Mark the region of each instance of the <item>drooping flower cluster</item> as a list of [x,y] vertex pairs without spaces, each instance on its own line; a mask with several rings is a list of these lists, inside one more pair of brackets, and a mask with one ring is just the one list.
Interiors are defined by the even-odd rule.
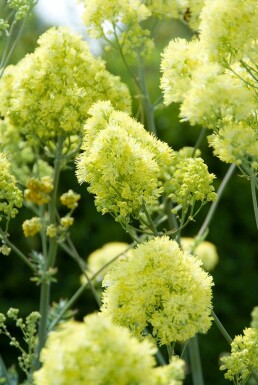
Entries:
[[221,0],[214,2],[206,0],[200,14],[200,35],[191,42],[181,39],[173,40],[164,51],[161,67],[162,72],[161,85],[165,103],[181,102],[181,117],[193,124],[200,124],[206,128],[211,128],[213,132],[209,139],[210,144],[214,149],[214,153],[222,160],[229,163],[236,163],[249,175],[257,172],[257,144],[258,140],[257,117],[257,52],[258,30],[257,24],[258,4],[255,0]]
[[95,195],[95,202],[97,209],[103,213],[110,213],[120,222],[129,222],[130,216],[137,217],[143,204],[152,205],[160,195],[162,190],[159,186],[158,179],[162,168],[170,164],[173,153],[167,144],[160,141],[146,131],[143,126],[127,114],[113,109],[109,102],[97,102],[88,113],[92,116],[86,123],[84,141],[82,146],[83,152],[77,159],[77,175],[79,182],[86,182],[90,183],[89,191]]
[[214,269],[218,262],[218,254],[215,245],[212,243],[207,241],[203,241],[199,243],[196,243],[194,238],[186,237],[182,237],[181,240],[181,244],[184,251],[185,252],[189,253],[194,255],[201,260],[202,264],[203,267],[205,271],[210,271]]
[[245,384],[250,375],[253,370],[258,369],[258,353],[257,349],[258,343],[258,328],[247,328],[243,331],[243,335],[236,336],[231,344],[231,354],[223,357],[221,359],[222,364],[220,368],[222,370],[228,371],[223,375],[230,380],[237,384]]
[[18,212],[18,208],[22,207],[22,193],[16,185],[16,181],[13,175],[9,172],[10,165],[6,158],[6,156],[2,153],[0,153],[0,221],[5,217],[7,221],[10,219],[15,217]]
[[8,121],[26,136],[40,139],[45,141],[52,140],[59,136],[68,137],[80,133],[90,107],[96,100],[110,99],[114,105],[122,110],[130,111],[131,99],[127,88],[118,77],[110,74],[105,68],[105,63],[100,59],[95,58],[90,52],[87,43],[81,40],[80,36],[73,33],[67,28],[50,28],[38,41],[39,46],[34,53],[28,55],[15,66],[10,66],[4,75],[0,93],[0,111],[2,116],[8,116]]
[[170,365],[157,369],[155,367],[155,361],[153,355],[156,349],[147,341],[140,342],[134,337],[130,333],[126,328],[122,328],[111,323],[111,321],[97,314],[93,314],[84,318],[84,322],[79,322],[71,321],[64,324],[56,331],[50,333],[46,345],[41,354],[42,368],[38,371],[34,373],[34,380],[36,385],[55,385],[53,384],[66,385],[71,384],[82,385],[86,384],[91,385],[132,385],[136,384],[143,385],[163,385],[172,384],[181,385],[184,376],[183,371],[183,361],[175,357]]
[[149,324],[153,329],[152,334],[160,345],[178,341],[184,341],[192,337],[198,332],[206,333],[211,324],[211,293],[212,279],[200,266],[201,262],[196,258],[183,253],[176,242],[164,236],[141,244],[135,249],[131,251],[130,257],[117,262],[113,269],[104,278],[103,285],[106,289],[103,296],[103,313],[112,318],[114,322],[120,325],[129,327],[133,334],[140,337]]

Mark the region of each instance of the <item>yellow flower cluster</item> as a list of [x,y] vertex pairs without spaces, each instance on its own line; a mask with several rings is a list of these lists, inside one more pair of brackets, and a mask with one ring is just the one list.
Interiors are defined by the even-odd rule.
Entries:
[[4,217],[8,220],[15,217],[18,212],[18,208],[22,207],[22,193],[16,185],[16,181],[13,175],[11,175],[9,169],[10,165],[4,154],[0,152],[0,222]]
[[107,40],[112,40],[112,46],[119,44],[124,53],[131,53],[136,51],[142,55],[146,55],[153,47],[153,42],[150,38],[150,31],[142,23],[147,19],[151,17],[158,18],[178,18],[185,21],[193,29],[197,30],[200,22],[199,16],[205,0],[175,0],[171,1],[165,0],[131,0],[113,1],[109,0],[104,3],[100,0],[79,0],[84,6],[83,21],[90,35],[95,38],[103,38]]
[[67,28],[51,28],[40,37],[38,42],[39,46],[34,53],[28,55],[15,66],[9,67],[4,75],[0,93],[0,111],[3,117],[7,115],[12,124],[28,137],[37,138],[46,141],[53,140],[60,135],[66,137],[80,133],[90,107],[96,100],[110,99],[114,105],[122,110],[130,111],[131,100],[127,86],[122,83],[119,78],[110,74],[105,68],[105,63],[91,54],[87,44],[81,37],[73,33]]
[[216,248],[214,244],[210,242],[206,241],[203,241],[199,243],[196,243],[194,238],[186,237],[182,237],[181,240],[181,244],[184,251],[184,252],[195,255],[196,257],[200,259],[202,263],[202,267],[203,267],[205,271],[212,271],[217,264],[218,262],[218,256]]
[[198,37],[189,42],[183,39],[173,40],[164,51],[161,66],[162,74],[161,83],[165,104],[176,102],[181,102],[180,115],[184,120],[188,120],[192,125],[199,124],[214,131],[209,140],[214,149],[214,153],[222,160],[229,163],[235,163],[240,166],[244,165],[243,169],[250,169],[249,173],[257,172],[257,165],[258,161],[257,152],[258,131],[257,126],[257,52],[258,30],[257,18],[258,14],[258,4],[256,0],[221,0],[217,1],[205,1],[200,14],[200,32]]
[[92,116],[86,124],[84,141],[82,146],[83,152],[77,159],[77,176],[80,183],[85,182],[90,183],[89,191],[95,195],[95,202],[97,209],[103,213],[111,213],[117,221],[128,222],[131,216],[137,217],[143,204],[152,205],[160,195],[162,190],[159,186],[158,178],[162,168],[170,164],[173,153],[167,144],[160,141],[146,131],[143,126],[127,114],[113,109],[109,102],[99,102],[93,106],[89,112]]
[[25,189],[24,194],[24,198],[28,201],[34,203],[38,205],[42,205],[48,203],[50,199],[50,197],[49,193],[53,190],[53,185],[52,180],[49,176],[45,176],[39,179],[35,178],[31,178],[28,180],[26,185],[27,189]]
[[83,322],[70,321],[64,324],[56,331],[50,333],[46,345],[41,354],[42,368],[34,373],[34,377],[35,385],[52,385],[56,384],[63,385],[73,384],[80,385],[122,385],[164,385],[171,384],[181,385],[184,376],[183,369],[183,361],[175,357],[169,366],[156,369],[153,355],[156,350],[148,341],[139,341],[134,337],[130,333],[127,329],[116,326],[109,320],[98,314],[94,314],[85,317]]
[[104,245],[100,248],[94,251],[88,256],[87,261],[89,271],[92,276],[96,273],[107,264],[110,264],[106,267],[97,275],[96,279],[99,283],[102,281],[104,276],[110,269],[117,260],[112,261],[117,255],[121,255],[118,257],[120,258],[126,255],[124,252],[129,246],[127,243],[121,242],[109,242]]
[[247,328],[243,331],[243,335],[236,336],[231,344],[231,354],[227,356],[221,358],[222,364],[220,368],[222,370],[228,371],[224,374],[225,378],[233,381],[238,384],[245,384],[250,375],[252,370],[258,368],[258,353],[257,349],[258,343],[258,328]]
[[128,327],[134,335],[141,336],[147,326],[151,325],[153,335],[160,345],[178,341],[184,341],[192,337],[198,332],[205,333],[211,325],[211,301],[212,293],[211,288],[213,284],[212,279],[200,266],[201,262],[196,258],[183,253],[176,242],[164,236],[141,244],[130,253],[130,257],[118,261],[111,271],[104,278],[103,285],[106,289],[103,296],[103,314],[110,317],[117,324]]
[[214,201],[216,198],[216,194],[212,185],[215,175],[208,172],[208,169],[202,158],[199,157],[199,153],[198,151],[195,158],[191,157],[193,149],[189,147],[185,147],[174,153],[175,155],[172,161],[163,174],[164,182],[164,189],[168,196],[175,202],[183,206],[183,210],[187,210],[189,206],[194,206],[196,201],[200,201],[203,203],[210,201]]
[[63,205],[67,207],[71,210],[73,210],[78,206],[78,202],[80,198],[80,194],[75,193],[74,191],[70,189],[67,193],[65,193],[60,196],[60,200],[62,204]]
[[38,217],[34,217],[32,218],[24,221],[22,225],[23,230],[25,237],[30,237],[35,235],[40,232],[41,228],[42,228],[41,219]]

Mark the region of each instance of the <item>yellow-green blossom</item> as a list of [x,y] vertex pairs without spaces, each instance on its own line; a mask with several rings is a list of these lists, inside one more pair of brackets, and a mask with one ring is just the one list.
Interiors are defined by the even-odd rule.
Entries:
[[199,40],[194,40],[190,42],[184,39],[180,38],[172,40],[165,49],[162,55],[161,68],[162,73],[161,86],[164,96],[164,103],[167,105],[173,102],[181,102],[184,100],[185,94],[189,89],[193,71],[195,70],[197,66],[201,64],[201,59],[203,58],[204,54],[200,46]]
[[198,332],[205,333],[211,325],[211,316],[212,278],[200,267],[201,263],[197,258],[183,253],[176,242],[164,236],[141,244],[130,253],[130,257],[118,261],[113,268],[104,278],[103,285],[106,289],[103,296],[102,313],[112,318],[114,322],[120,325],[129,327],[133,334],[140,337],[146,327],[151,326],[153,335],[160,345],[178,341],[184,341],[192,337]]
[[106,267],[97,275],[96,280],[100,282],[102,281],[104,276],[110,269],[116,261],[116,258],[112,263],[111,261],[118,255],[120,255],[119,259],[120,258],[126,255],[124,252],[129,246],[127,243],[121,242],[109,242],[104,245],[100,248],[94,251],[88,256],[87,260],[88,268],[92,276],[96,273],[107,264],[110,264]]
[[210,201],[214,201],[216,198],[216,194],[212,185],[215,175],[208,172],[208,168],[201,157],[193,158],[189,157],[181,160],[174,165],[174,171],[171,175],[171,179],[165,183],[165,190],[171,199],[181,205],[185,209],[194,205],[196,201],[200,201],[203,203]]
[[192,80],[188,92],[186,92],[181,108],[180,115],[184,120],[189,120],[192,125],[196,124],[200,124],[207,128],[216,128],[218,120],[226,116],[232,117],[235,121],[243,120],[249,116],[256,105],[255,99],[252,93],[248,89],[244,82],[236,76],[228,72],[223,72],[222,68],[217,64],[207,62],[197,67],[192,76]]
[[77,159],[77,176],[80,183],[85,181],[90,183],[89,191],[95,195],[95,202],[98,210],[103,213],[110,212],[119,221],[128,222],[130,216],[137,217],[143,204],[152,205],[162,192],[158,179],[161,173],[162,168],[168,165],[174,154],[167,144],[160,141],[146,131],[142,125],[125,113],[114,110],[109,102],[98,102],[90,110],[91,117],[85,125],[85,135],[82,147],[84,151]]
[[[61,325],[58,330],[50,333],[47,340],[45,348],[43,348],[41,355],[42,368],[34,373],[34,377],[35,385],[68,385],[72,384],[81,385],[136,385],[163,385],[162,381],[157,382],[156,375],[155,361],[153,355],[156,350],[148,341],[139,341],[134,337],[130,333],[127,329],[112,324],[110,320],[105,318],[98,314],[95,314],[85,317],[83,322],[70,321]],[[179,368],[182,361],[175,358],[175,362],[171,364],[170,371],[172,372],[166,377],[177,380],[182,379],[182,369]],[[182,385],[181,380],[174,384]]]
[[234,56],[241,59],[243,56],[248,55],[249,50],[253,40],[257,40],[258,36],[258,25],[257,21],[258,15],[258,4],[256,0],[217,0],[215,1],[206,1],[201,14],[201,22],[200,26],[201,34],[201,38],[205,43],[207,52],[216,60],[230,57],[231,61]]
[[9,169],[10,169],[10,165],[6,157],[3,153],[0,153],[0,222],[4,216],[8,220],[15,217],[18,212],[18,208],[22,207],[22,193],[16,185],[16,181],[13,175],[11,175]]
[[235,122],[230,119],[225,119],[219,123],[219,130],[208,137],[209,143],[214,149],[214,154],[220,158],[223,161],[227,163],[234,163],[238,165],[244,163],[250,159],[258,161],[258,134],[257,123],[256,121],[250,124],[246,121]]
[[74,191],[70,189],[67,193],[65,193],[60,196],[60,200],[62,204],[63,205],[67,207],[71,210],[73,210],[78,206],[78,202],[80,198],[80,194],[75,193]]
[[218,254],[215,245],[212,243],[207,241],[203,241],[199,243],[196,244],[195,240],[194,238],[186,237],[182,237],[181,240],[181,244],[184,251],[194,255],[202,261],[202,265],[203,267],[206,271],[210,271],[214,269],[218,262]]
[[247,328],[243,331],[243,335],[236,336],[231,344],[231,354],[227,356],[222,357],[221,360],[222,364],[220,368],[222,370],[228,371],[224,374],[225,378],[234,381],[234,383],[244,385],[250,375],[252,370],[258,368],[258,352],[257,348],[258,344],[258,328]]
[[35,235],[40,232],[41,228],[42,228],[41,219],[38,217],[34,217],[32,218],[24,221],[22,225],[23,230],[25,237],[30,237]]
[[39,178],[31,178],[28,180],[26,185],[27,189],[25,189],[24,193],[24,197],[27,201],[40,205],[46,204],[50,199],[50,195],[49,194],[53,189],[53,187],[52,178],[48,176],[44,176],[44,177],[37,179]]
[[152,153],[155,160],[161,169],[170,164],[174,154],[173,150],[166,143],[159,140],[153,135],[146,131],[141,123],[130,117],[126,112],[118,111],[112,106],[110,101],[101,101],[94,104],[89,111],[90,118],[87,121],[84,127],[84,140],[81,148],[85,151],[85,157],[89,152],[99,133],[101,131],[109,127],[113,127],[117,132],[121,129],[126,131],[128,135],[138,142],[139,144]]
[[62,217],[60,220],[60,224],[62,228],[63,227],[65,229],[66,229],[73,225],[74,221],[74,218],[69,216],[64,216],[66,217]]
[[137,217],[144,202],[148,205],[154,203],[158,196],[161,194],[161,190],[158,186],[158,178],[159,168],[152,153],[145,148],[127,133],[123,128],[110,125],[99,133],[94,142],[90,151],[83,154],[77,159],[77,176],[80,182],[86,182],[90,183],[89,192],[95,195],[95,203],[98,211],[105,213],[109,212],[115,217],[117,221],[128,222],[131,215]]
[[66,137],[80,133],[90,107],[96,100],[110,99],[114,105],[123,110],[130,111],[131,100],[127,86],[122,83],[119,78],[110,74],[105,68],[105,63],[100,59],[95,58],[91,53],[86,42],[82,41],[81,37],[73,33],[67,28],[50,28],[38,39],[39,46],[34,53],[28,55],[15,66],[11,67],[3,78],[0,94],[0,111],[3,116],[7,115],[11,123],[25,135],[47,141],[55,139],[59,135]]
[[149,46],[149,31],[141,27],[140,23],[148,18],[151,14],[150,10],[145,5],[143,1],[137,0],[129,0],[115,1],[107,0],[104,2],[100,0],[80,0],[80,2],[84,4],[85,10],[84,8],[83,20],[90,35],[96,38],[103,37],[109,40],[113,40],[113,44],[116,44],[119,40],[119,44],[126,53],[141,48],[142,52],[145,45]]

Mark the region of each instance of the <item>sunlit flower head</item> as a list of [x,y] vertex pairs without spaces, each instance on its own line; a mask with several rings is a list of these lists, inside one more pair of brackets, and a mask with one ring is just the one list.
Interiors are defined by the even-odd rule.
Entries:
[[15,66],[11,67],[3,78],[1,90],[0,110],[3,115],[7,114],[11,123],[25,135],[42,140],[52,140],[59,136],[68,136],[79,134],[86,119],[89,108],[96,100],[111,99],[112,103],[122,110],[129,111],[131,102],[129,92],[126,86],[121,82],[119,78],[112,75],[105,69],[105,63],[100,59],[95,58],[91,53],[86,42],[67,28],[50,28],[38,40],[39,45],[33,54],[28,55]]
[[57,330],[49,334],[45,348],[43,348],[41,355],[42,368],[34,373],[34,380],[36,385],[68,385],[72,384],[81,385],[107,385],[112,383],[114,385],[163,385],[175,382],[168,382],[178,380],[175,384],[181,385],[183,377],[183,361],[175,358],[164,374],[167,380],[166,384],[158,379],[163,373],[156,373],[155,362],[153,355],[156,350],[152,344],[148,341],[139,341],[131,335],[128,329],[114,325],[110,320],[105,318],[98,314],[93,314],[84,318],[84,322],[71,321],[64,324]]
[[103,314],[112,318],[114,322],[120,325],[129,327],[133,334],[140,336],[145,333],[145,329],[149,326],[155,339],[160,344],[169,344],[176,341],[185,341],[199,332],[205,333],[211,325],[211,296],[212,278],[200,267],[201,263],[197,258],[183,253],[176,242],[164,236],[141,244],[131,252],[130,257],[117,262],[113,269],[104,278],[103,285],[106,289],[103,296]]

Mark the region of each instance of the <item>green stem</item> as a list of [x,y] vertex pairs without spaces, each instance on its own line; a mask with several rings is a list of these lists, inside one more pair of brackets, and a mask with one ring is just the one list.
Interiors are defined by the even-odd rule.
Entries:
[[8,239],[2,230],[3,229],[0,229],[0,233],[3,240],[5,244],[11,248],[16,254],[18,256],[19,256],[22,261],[34,272],[35,272],[35,267],[21,251]]
[[258,208],[256,192],[256,178],[255,176],[251,176],[250,181],[251,179],[251,188],[252,198],[254,210],[255,218],[257,228],[258,230]]
[[217,192],[217,197],[216,201],[213,202],[206,217],[204,222],[197,235],[197,238],[203,236],[203,235],[206,231],[214,215],[222,195],[226,186],[234,172],[236,166],[235,164],[231,164],[223,180],[222,181],[220,186]]
[[[87,287],[88,287],[89,283],[88,281],[81,286],[79,288],[70,299],[63,308],[56,319],[52,322],[49,328],[50,332],[57,324],[62,318],[66,311],[70,309],[77,300],[83,292]],[[91,281],[92,281],[104,270],[117,259],[121,256],[125,254],[131,249],[136,246],[137,242],[133,242],[122,252],[118,254],[104,265],[91,277]]]
[[206,128],[202,128],[202,129],[198,138],[195,145],[192,153],[192,157],[194,157],[196,152],[205,136],[207,130]]
[[152,231],[155,236],[159,236],[159,234],[155,225],[149,213],[145,204],[144,202],[143,205],[143,210],[146,216],[150,226],[149,227]]
[[92,285],[92,281],[89,277],[85,269],[85,267],[73,243],[69,237],[68,238],[68,244],[70,247],[71,254],[70,255],[74,258],[81,270],[85,277],[88,284],[97,303],[100,309],[102,303],[96,290],[93,284]]
[[138,55],[138,73],[140,86],[143,98],[143,104],[145,113],[147,130],[155,134],[157,133],[156,128],[154,116],[154,109],[152,104],[151,104],[149,92],[146,84],[143,67],[142,62],[142,61],[139,54]]
[[[44,345],[46,340],[47,334],[47,325],[49,308],[50,298],[50,292],[51,284],[47,275],[43,279],[41,283],[40,300],[40,311],[41,317],[39,321],[38,344],[37,351],[37,355],[35,364],[36,368],[39,367],[39,358],[40,352]],[[54,163],[53,189],[51,199],[49,203],[49,211],[50,223],[56,225],[56,212],[57,194],[60,174],[61,170],[62,162],[62,158],[63,138],[59,137],[57,142],[56,153]],[[45,264],[44,273],[47,273],[48,270],[54,266],[56,257],[57,249],[57,241],[55,238],[51,238],[49,242],[49,249],[47,257],[45,260]]]
[[171,362],[172,357],[174,353],[175,344],[174,342],[168,345],[166,345],[167,349],[169,362]]
[[189,353],[190,360],[192,372],[193,385],[204,385],[203,375],[199,349],[198,338],[196,334],[194,337],[190,339],[187,346]]
[[232,343],[232,339],[220,321],[213,310],[212,311],[212,316],[217,327],[228,343],[230,344]]

